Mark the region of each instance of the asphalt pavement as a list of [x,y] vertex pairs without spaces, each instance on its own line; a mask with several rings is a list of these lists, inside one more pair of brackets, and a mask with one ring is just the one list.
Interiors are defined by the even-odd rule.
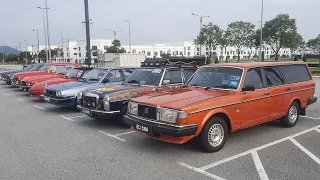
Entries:
[[[74,110],[59,108],[30,97],[24,92],[0,83],[0,179],[121,179],[238,179],[248,180],[263,179],[287,179],[294,180],[307,179],[314,180],[320,178],[320,101],[307,109],[307,116],[301,117],[295,128],[282,128],[277,120],[272,122],[230,134],[225,147],[217,153],[204,153],[199,150],[195,141],[191,141],[183,145],[176,145],[154,140],[129,129],[124,129],[114,120],[94,120]],[[317,94],[320,98],[320,78],[317,78]]]

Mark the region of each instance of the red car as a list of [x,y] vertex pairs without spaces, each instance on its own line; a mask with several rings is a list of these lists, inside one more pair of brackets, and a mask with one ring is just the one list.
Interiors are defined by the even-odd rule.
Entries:
[[50,63],[43,66],[43,67],[39,69],[39,71],[28,72],[18,73],[14,75],[13,80],[13,86],[18,87],[22,86],[22,82],[21,81],[23,78],[35,76],[48,75],[52,74],[56,74],[56,72],[59,68],[58,67],[70,66],[77,67],[78,67],[78,65],[74,63]]
[[68,82],[77,81],[77,80],[82,78],[88,71],[92,69],[93,68],[74,68],[63,78],[56,78],[40,82],[32,86],[29,90],[29,92],[30,96],[35,97],[40,97],[43,93],[44,95],[44,87],[52,85],[60,84]]

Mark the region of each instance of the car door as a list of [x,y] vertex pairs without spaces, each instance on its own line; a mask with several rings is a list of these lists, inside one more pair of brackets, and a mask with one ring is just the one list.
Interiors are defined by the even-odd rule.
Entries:
[[269,93],[267,87],[266,89],[265,84],[262,75],[262,69],[260,68],[252,68],[247,70],[246,76],[244,81],[243,88],[246,86],[254,86],[256,90],[252,91],[242,91],[241,94],[241,103],[240,107],[241,115],[241,127],[244,128],[262,123],[269,119],[270,112],[269,109],[270,103],[268,97]]
[[288,104],[290,104],[291,97],[290,93],[290,89],[287,85],[286,87],[285,84],[284,76],[279,66],[274,66],[270,67],[265,67],[263,68],[266,81],[266,84],[268,88],[270,105],[270,119],[276,119],[282,117],[286,114],[287,110]]

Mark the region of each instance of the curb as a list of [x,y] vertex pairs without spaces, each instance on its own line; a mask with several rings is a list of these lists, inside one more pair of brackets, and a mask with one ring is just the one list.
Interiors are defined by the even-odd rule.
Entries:
[[314,78],[320,78],[320,76],[311,76]]

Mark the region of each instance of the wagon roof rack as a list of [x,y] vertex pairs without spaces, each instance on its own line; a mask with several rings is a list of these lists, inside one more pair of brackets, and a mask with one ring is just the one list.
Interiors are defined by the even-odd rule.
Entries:
[[166,56],[168,57],[158,58],[147,59],[143,62],[141,62],[141,67],[156,67],[173,66],[200,66],[205,64],[205,56],[192,56],[188,57],[182,56]]

